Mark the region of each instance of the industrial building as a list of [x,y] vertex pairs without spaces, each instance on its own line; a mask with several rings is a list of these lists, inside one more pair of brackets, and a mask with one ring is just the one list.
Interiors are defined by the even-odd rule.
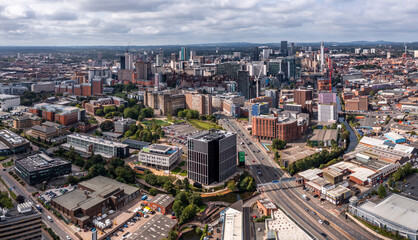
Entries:
[[226,209],[225,211],[221,213],[221,217],[223,221],[222,232],[222,238],[223,240],[227,240],[244,239],[243,216],[243,201],[239,200]]
[[110,210],[116,210],[132,201],[139,196],[139,189],[106,177],[98,176],[89,180],[79,183],[77,189],[55,198],[51,202],[52,206],[70,219],[72,223],[79,225],[82,228],[92,221],[95,216],[106,213]]
[[155,211],[160,212],[164,214],[167,214],[171,212],[171,209],[174,202],[175,198],[169,195],[165,194],[158,194],[150,200],[148,202],[148,206],[155,210]]
[[142,164],[146,166],[150,166],[157,169],[167,170],[171,169],[178,164],[182,154],[182,149],[176,146],[167,145],[159,144],[153,144],[147,147],[143,147],[141,151],[138,155],[138,161],[143,163]]
[[71,162],[67,161],[63,159],[54,157],[50,157],[45,154],[35,154],[15,161],[15,171],[27,184],[32,185],[42,183],[56,177],[62,176],[67,174],[71,174]]
[[237,158],[236,133],[229,132],[218,130],[211,130],[189,137],[188,140],[188,151],[187,168],[188,178],[194,181],[207,185],[217,182],[219,183],[227,179],[235,174],[237,170]]
[[321,142],[325,147],[332,146],[332,140],[334,140],[336,144],[337,143],[338,137],[338,130],[336,129],[316,129],[313,131],[313,135],[310,139],[310,142],[317,146],[319,146]]
[[0,155],[18,154],[19,153],[26,152],[30,147],[30,142],[26,139],[11,131],[7,129],[2,129],[4,130],[0,130]]
[[20,105],[20,97],[15,95],[1,94],[0,95],[0,108],[2,111],[9,110],[12,108]]
[[18,204],[16,208],[10,209],[0,209],[1,216],[0,217],[0,239],[5,240],[12,240],[16,239],[23,240],[39,240],[43,239],[42,232],[42,223],[41,214],[36,210],[32,206],[32,204],[27,202],[27,203]]
[[418,240],[418,201],[413,199],[396,194],[392,194],[380,202],[365,201],[363,204],[359,205],[357,197],[350,198],[349,212],[369,223],[380,228],[385,228],[389,231],[395,232],[399,232],[399,235],[409,239]]
[[120,142],[110,141],[98,138],[85,135],[77,134],[67,135],[67,143],[60,145],[65,149],[69,150],[71,148],[86,157],[90,156],[93,153],[102,155],[103,158],[109,159],[113,157],[117,157],[124,158],[129,155],[129,146]]
[[404,143],[406,142],[406,138],[394,132],[390,132],[383,135],[390,141],[396,144],[400,143]]

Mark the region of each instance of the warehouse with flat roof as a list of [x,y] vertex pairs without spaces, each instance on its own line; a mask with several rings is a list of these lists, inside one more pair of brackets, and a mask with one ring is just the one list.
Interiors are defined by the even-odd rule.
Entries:
[[358,217],[378,227],[382,228],[386,227],[390,231],[394,232],[398,231],[401,236],[416,240],[418,239],[418,201],[413,199],[396,194],[392,194],[380,202],[367,201],[361,205],[358,205],[358,199],[350,199],[349,211]]

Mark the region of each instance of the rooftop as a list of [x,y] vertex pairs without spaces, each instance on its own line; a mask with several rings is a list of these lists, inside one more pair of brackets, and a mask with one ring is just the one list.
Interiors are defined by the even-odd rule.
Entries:
[[0,94],[0,100],[5,100],[10,99],[19,98],[19,96],[6,94]]
[[42,154],[35,154],[19,160],[16,160],[19,164],[27,170],[31,172],[32,171],[38,171],[43,169],[47,169],[53,167],[69,164],[71,164],[70,162],[60,158],[56,158],[56,157],[52,158],[46,155],[47,154],[40,153]]
[[0,139],[2,139],[12,146],[16,146],[24,144],[29,142],[28,140],[11,131],[7,129],[2,129],[4,130],[0,130]]
[[174,202],[175,198],[169,195],[165,194],[158,194],[150,200],[149,199],[149,203],[154,203],[159,205],[163,207],[167,207],[168,206],[173,202]]
[[319,178],[318,174],[322,174],[323,171],[320,169],[317,168],[313,169],[309,169],[302,172],[298,173],[298,175],[310,181],[314,179]]
[[227,240],[243,239],[243,215],[242,211],[239,211],[233,208],[228,208],[225,213],[225,216],[223,230],[223,234],[222,239]]
[[172,219],[168,216],[159,214],[153,217],[143,225],[138,228],[138,230],[128,236],[126,239],[131,239],[152,240],[159,240],[163,239],[167,237],[170,230],[177,224],[177,220],[176,219]]
[[267,209],[277,209],[276,205],[271,201],[269,200],[271,199],[266,198],[264,199],[259,199],[258,201]]
[[327,191],[327,194],[332,196],[337,197],[348,192],[350,192],[350,189],[347,188],[341,185],[340,185],[336,186],[336,187],[332,189]]
[[207,142],[220,140],[231,136],[237,134],[235,133],[229,132],[221,130],[213,130],[206,131],[200,134],[195,135],[190,137],[190,138],[198,140],[198,141]]
[[316,129],[313,131],[313,135],[310,140],[311,141],[328,141],[332,140],[332,139],[336,141],[338,136],[338,130],[336,129]]
[[376,204],[372,202],[368,201],[359,207],[361,209],[371,213],[374,215],[410,229],[414,231],[414,232],[418,230],[418,201],[396,194],[392,194],[380,203]]
[[118,142],[105,140],[100,138],[93,137],[85,135],[78,134],[75,133],[70,135],[66,136],[86,141],[103,145],[113,146],[120,147],[129,147],[127,146],[129,145]]

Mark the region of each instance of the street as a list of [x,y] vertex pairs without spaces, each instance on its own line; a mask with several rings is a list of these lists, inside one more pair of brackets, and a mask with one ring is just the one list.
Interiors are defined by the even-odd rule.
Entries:
[[[67,234],[68,235],[73,239],[78,239],[71,233],[64,231],[65,228],[68,228],[68,226],[64,226],[65,222],[64,224],[61,220],[60,222],[57,217],[44,208],[42,207],[43,208],[42,213],[42,218],[43,222],[57,234],[60,238],[61,239],[66,239]],[[36,206],[38,203],[34,197],[33,198],[30,192],[29,192],[22,186],[12,177],[8,174],[8,171],[3,171],[3,167],[0,167],[1,168],[0,173],[0,175],[3,180],[9,187],[9,188],[15,186],[14,187],[13,191],[17,194],[15,195],[21,195],[25,197],[25,201],[27,202],[29,201],[33,203],[33,206]],[[54,220],[51,222],[47,219],[47,216],[52,216],[50,217]],[[13,168],[9,168],[6,170],[10,170]]]
[[[297,222],[298,225],[314,238],[320,239],[324,239],[323,233],[334,239],[376,239],[371,234],[347,220],[342,217],[337,217],[327,211],[316,204],[312,204],[301,197],[302,193],[301,188],[295,183],[286,183],[279,187],[275,185],[270,185],[263,187],[266,195],[274,202],[286,213]],[[257,183],[262,183],[271,182],[274,180],[279,180],[282,176],[289,177],[278,165],[271,160],[257,142],[234,120],[223,117],[219,122],[229,131],[236,132],[240,141],[244,142],[243,149],[249,157],[247,157],[246,164],[254,177]],[[327,220],[331,223],[330,226],[319,224],[318,219]],[[311,211],[315,211],[318,215],[313,215]],[[247,236],[250,236],[250,233],[243,233]],[[251,231],[247,227],[244,231]],[[311,210],[308,212],[305,209],[307,208]],[[257,174],[260,170],[261,175]],[[244,219],[245,222],[250,219]]]

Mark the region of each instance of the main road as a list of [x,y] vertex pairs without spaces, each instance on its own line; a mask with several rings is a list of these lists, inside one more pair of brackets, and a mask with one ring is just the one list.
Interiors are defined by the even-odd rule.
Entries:
[[[68,233],[68,226],[64,226],[65,223],[62,222],[51,213],[46,210],[46,209],[42,207],[42,211],[41,216],[44,223],[49,227],[62,239],[67,239],[67,235],[74,239],[78,239],[72,232]],[[3,180],[9,188],[12,188],[16,195],[21,195],[25,197],[25,202],[32,202],[33,206],[37,205],[37,203],[30,193],[20,184],[13,178],[9,175],[8,171],[3,171],[3,169],[0,169],[0,175]],[[49,215],[53,220],[52,222],[47,219]],[[5,169],[11,171],[13,168],[7,168]],[[67,231],[63,230],[67,228]]]
[[[377,238],[360,227],[340,216],[332,214],[327,210],[316,204],[311,201],[306,201],[302,196],[303,193],[301,187],[295,183],[287,183],[280,186],[272,185],[263,187],[265,194],[283,210],[287,214],[303,229],[312,237],[318,239],[375,239]],[[270,158],[253,138],[234,120],[222,116],[219,121],[225,129],[237,133],[238,137],[238,141],[245,152],[247,156],[246,164],[254,177],[257,183],[267,183],[285,177],[290,176],[285,172]],[[320,224],[318,220],[328,220],[331,225]],[[248,232],[245,236],[251,236]],[[244,219],[244,221],[249,221],[249,219]],[[261,175],[257,174],[260,170]],[[316,212],[315,216],[312,212]]]

